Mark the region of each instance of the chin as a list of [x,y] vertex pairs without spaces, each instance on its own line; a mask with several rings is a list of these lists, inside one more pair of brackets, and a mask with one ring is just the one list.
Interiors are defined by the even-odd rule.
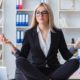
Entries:
[[44,24],[45,22],[44,21],[40,21],[39,23]]

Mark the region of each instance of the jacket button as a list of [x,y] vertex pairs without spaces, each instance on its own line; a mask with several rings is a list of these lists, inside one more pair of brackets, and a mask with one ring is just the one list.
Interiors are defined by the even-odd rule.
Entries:
[[46,68],[48,68],[49,67],[46,63]]
[[46,62],[45,68],[46,66],[46,68],[49,67],[47,63],[47,59]]

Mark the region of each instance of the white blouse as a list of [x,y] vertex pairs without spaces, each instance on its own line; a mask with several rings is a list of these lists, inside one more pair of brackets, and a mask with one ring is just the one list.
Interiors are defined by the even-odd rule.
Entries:
[[39,40],[40,46],[45,56],[47,57],[50,46],[51,42],[51,33],[49,29],[48,34],[46,40],[44,40],[41,32],[39,27],[37,27],[37,29]]

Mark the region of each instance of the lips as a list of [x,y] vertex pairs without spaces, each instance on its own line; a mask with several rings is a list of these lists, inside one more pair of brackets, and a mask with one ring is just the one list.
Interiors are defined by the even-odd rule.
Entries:
[[44,20],[44,18],[40,18],[40,20]]

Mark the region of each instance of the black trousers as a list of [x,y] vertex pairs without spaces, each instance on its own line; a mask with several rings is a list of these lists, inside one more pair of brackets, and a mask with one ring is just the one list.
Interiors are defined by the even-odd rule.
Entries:
[[78,69],[79,65],[79,61],[76,59],[72,59],[68,61],[61,66],[59,68],[54,71],[52,70],[54,69],[47,68],[43,69],[39,69],[30,64],[30,62],[24,58],[22,57],[18,57],[16,60],[16,65],[19,69],[20,70],[21,70],[24,75],[26,79],[27,80],[49,80],[51,78],[53,80],[66,80]]

